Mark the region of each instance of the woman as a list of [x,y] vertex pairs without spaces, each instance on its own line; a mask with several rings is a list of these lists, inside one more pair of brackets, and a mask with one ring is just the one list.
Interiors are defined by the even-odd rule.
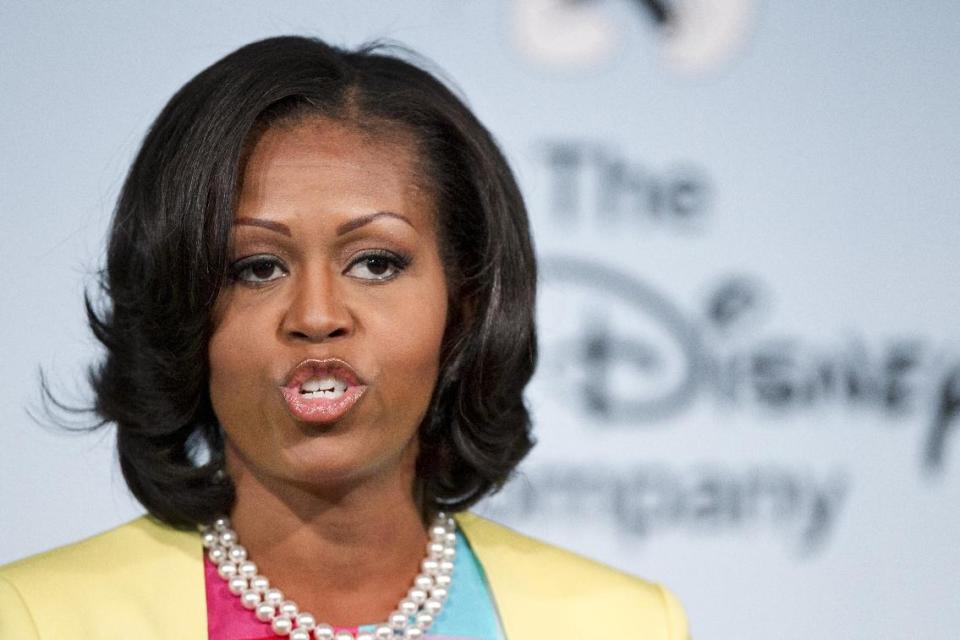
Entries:
[[508,638],[587,637],[684,638],[687,632],[681,608],[666,590],[521,536],[464,510],[502,485],[532,445],[522,393],[536,360],[534,321],[535,266],[525,210],[511,171],[488,132],[456,97],[429,73],[371,48],[346,52],[310,39],[284,36],[245,46],[199,74],[172,98],[150,130],[126,180],[113,220],[104,283],[109,309],[87,304],[92,330],[106,348],[106,359],[91,375],[99,417],[115,424],[124,479],[150,515],[89,540],[0,569],[0,638],[11,638],[353,638]]

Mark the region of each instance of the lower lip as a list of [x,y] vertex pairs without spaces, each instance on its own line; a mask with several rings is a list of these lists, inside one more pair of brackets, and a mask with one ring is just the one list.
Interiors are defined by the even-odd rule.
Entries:
[[301,394],[297,388],[281,388],[281,392],[287,404],[288,409],[293,416],[300,421],[314,423],[331,423],[340,419],[350,411],[366,390],[366,385],[348,387],[344,394],[335,399],[316,397],[309,397]]

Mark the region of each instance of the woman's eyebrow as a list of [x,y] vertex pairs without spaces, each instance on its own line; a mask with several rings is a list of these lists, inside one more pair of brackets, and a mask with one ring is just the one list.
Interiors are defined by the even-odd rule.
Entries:
[[292,235],[289,227],[282,223],[256,218],[241,217],[234,220],[234,225],[246,225],[262,227],[282,234],[291,238]]
[[336,235],[343,235],[365,225],[382,216],[387,216],[399,219],[415,229],[415,227],[409,219],[401,214],[389,211],[379,211],[355,218],[344,223],[338,226],[336,230]]
[[[413,223],[405,216],[401,214],[389,211],[378,211],[355,218],[339,225],[336,230],[336,236],[344,235],[371,222],[376,219],[383,216],[387,216],[399,219],[415,229]],[[287,225],[278,222],[257,218],[241,217],[234,220],[234,225],[245,225],[262,227],[282,234],[289,237],[292,236],[290,229]]]

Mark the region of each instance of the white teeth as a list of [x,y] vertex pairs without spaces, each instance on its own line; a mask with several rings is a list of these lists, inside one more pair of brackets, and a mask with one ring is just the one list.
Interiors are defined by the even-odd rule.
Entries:
[[339,397],[345,393],[347,389],[347,384],[338,378],[331,376],[323,376],[325,377],[310,378],[301,385],[300,390],[301,395],[308,397],[321,398],[335,398]]

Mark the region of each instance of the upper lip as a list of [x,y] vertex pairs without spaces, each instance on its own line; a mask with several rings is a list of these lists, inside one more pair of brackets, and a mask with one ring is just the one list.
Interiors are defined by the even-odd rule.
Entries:
[[298,388],[306,381],[311,378],[327,375],[331,375],[344,381],[349,385],[356,386],[365,384],[351,366],[344,360],[336,358],[315,359],[311,358],[301,362],[288,372],[284,380],[283,386],[287,388]]

